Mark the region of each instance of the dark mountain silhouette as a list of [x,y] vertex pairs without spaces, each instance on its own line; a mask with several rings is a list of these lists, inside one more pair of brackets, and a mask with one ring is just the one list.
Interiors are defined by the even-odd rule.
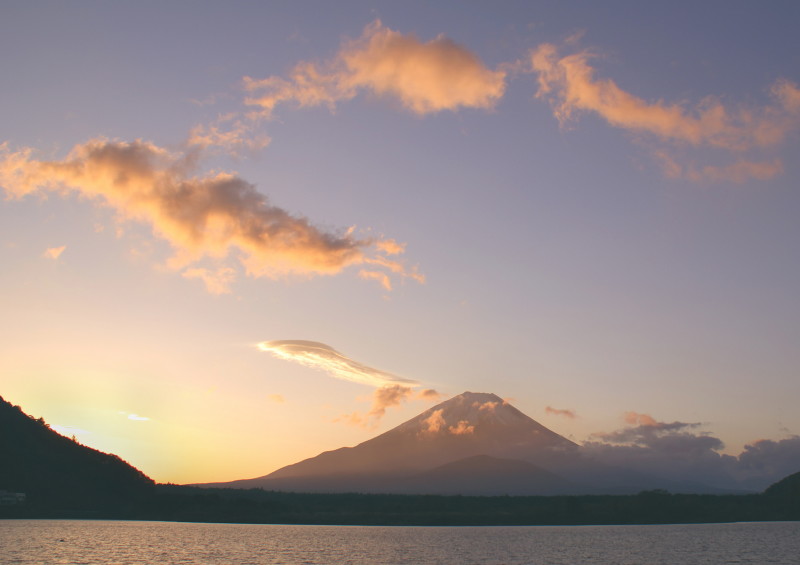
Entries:
[[27,504],[44,505],[53,508],[88,509],[120,505],[151,492],[154,484],[150,478],[115,455],[110,455],[82,445],[53,431],[42,418],[36,419],[27,415],[17,406],[11,405],[0,396],[0,490],[26,493]]
[[575,493],[634,493],[646,489],[676,487],[672,483],[625,470],[606,466],[585,457],[578,445],[543,426],[494,394],[466,392],[429,409],[395,428],[356,446],[336,449],[282,468],[268,475],[252,479],[201,485],[208,487],[257,488],[302,492],[343,492],[429,494],[532,495]]
[[800,472],[796,472],[773,484],[765,490],[765,494],[772,497],[780,497],[786,499],[791,499],[797,502],[800,502]]

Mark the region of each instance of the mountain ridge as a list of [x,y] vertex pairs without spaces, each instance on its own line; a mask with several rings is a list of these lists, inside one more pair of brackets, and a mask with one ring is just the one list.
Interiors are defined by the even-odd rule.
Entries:
[[151,492],[155,482],[142,472],[115,455],[105,453],[83,445],[52,430],[42,418],[37,419],[24,413],[20,407],[11,404],[0,397],[0,450],[3,456],[0,466],[0,489],[26,493],[28,502],[37,503],[46,501],[50,504],[72,508],[88,508],[123,504]]

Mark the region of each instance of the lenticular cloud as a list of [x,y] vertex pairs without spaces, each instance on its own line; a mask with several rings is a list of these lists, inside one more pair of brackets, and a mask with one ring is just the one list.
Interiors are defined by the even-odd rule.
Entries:
[[362,427],[375,427],[385,415],[387,409],[401,404],[410,399],[434,400],[439,398],[439,393],[432,389],[425,389],[415,393],[414,388],[420,386],[419,382],[401,377],[388,372],[370,367],[349,358],[324,343],[300,340],[278,340],[258,343],[258,348],[273,355],[278,358],[295,362],[308,367],[324,371],[335,378],[375,387],[372,397],[372,406],[366,413],[354,412],[341,416],[335,420]]
[[296,362],[309,367],[325,371],[332,376],[340,379],[376,387],[394,384],[418,385],[418,382],[364,365],[340,353],[328,345],[319,342],[299,340],[264,341],[258,344],[259,349],[282,359]]

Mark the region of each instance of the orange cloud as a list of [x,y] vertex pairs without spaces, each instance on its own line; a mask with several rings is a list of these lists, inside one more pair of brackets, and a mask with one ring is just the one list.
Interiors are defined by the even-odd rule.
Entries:
[[478,402],[473,402],[473,407],[477,407],[479,411],[494,412],[496,408],[500,403],[497,401],[487,401],[482,403]]
[[374,427],[378,424],[385,414],[387,409],[400,404],[412,396],[413,392],[411,387],[400,385],[386,385],[375,390],[373,394],[373,401],[371,409],[365,414],[354,412],[341,416],[335,420],[362,427]]
[[399,243],[392,239],[387,239],[376,243],[376,247],[381,251],[389,255],[400,254],[405,251],[405,244]]
[[721,166],[707,165],[699,167],[692,163],[682,164],[666,151],[657,151],[653,154],[660,163],[665,176],[672,178],[685,178],[695,182],[718,182],[727,181],[740,183],[750,179],[767,180],[783,172],[784,168],[780,159],[774,159],[770,161],[755,162],[742,159],[728,165]]
[[442,36],[424,43],[412,35],[404,35],[385,27],[378,19],[366,27],[360,39],[345,42],[332,60],[323,64],[301,62],[294,67],[288,80],[275,76],[260,80],[244,77],[245,88],[254,94],[247,100],[248,104],[259,106],[268,116],[279,103],[293,102],[302,107],[325,105],[333,109],[338,101],[353,99],[361,90],[395,98],[407,109],[419,115],[465,107],[478,108],[490,108],[504,95],[506,74],[503,70],[491,71],[476,56],[465,48]]
[[237,113],[219,117],[215,122],[208,125],[198,125],[191,129],[187,141],[187,145],[201,148],[218,147],[225,149],[230,153],[237,155],[244,153],[254,153],[268,146],[271,140],[267,135],[255,131],[258,120],[247,119]]
[[[171,243],[176,253],[169,263],[172,268],[181,269],[205,257],[221,260],[234,256],[239,259],[249,276],[274,278],[291,274],[308,276],[337,274],[349,266],[371,261],[380,269],[387,269],[394,275],[416,277],[416,270],[405,271],[400,262],[387,260],[378,246],[396,251],[398,245],[393,240],[357,239],[352,228],[342,233],[324,232],[302,217],[295,216],[274,205],[251,184],[232,174],[221,172],[194,177],[199,157],[197,150],[173,152],[144,141],[125,142],[96,139],[74,147],[66,159],[50,161],[37,160],[29,147],[12,153],[6,144],[0,145],[0,184],[11,197],[20,197],[38,190],[61,194],[75,192],[116,209],[122,218],[143,221],[152,225],[155,234]],[[203,279],[211,291],[223,292],[231,276],[224,268],[213,274],[200,270],[188,271],[186,277]]]
[[412,395],[412,388],[400,385],[387,385],[380,388],[376,389],[373,395],[373,405],[368,415],[376,420],[382,418],[387,408],[398,405]]
[[624,414],[624,419],[627,424],[637,426],[658,427],[659,423],[654,418],[647,414],[642,414],[631,411]]
[[424,433],[433,434],[438,433],[447,424],[443,416],[443,409],[437,409],[432,412],[429,417],[425,419],[422,423]]
[[57,260],[66,248],[66,246],[61,246],[59,247],[49,248],[43,253],[43,257],[50,259]]
[[211,271],[204,268],[190,268],[185,270],[182,274],[183,277],[191,279],[200,279],[204,284],[208,292],[215,295],[228,294],[231,292],[230,286],[235,279],[235,270],[226,266],[215,271]]
[[441,394],[437,391],[433,389],[424,389],[417,394],[418,398],[426,400],[436,400],[440,398]]
[[377,271],[371,271],[363,269],[359,271],[358,276],[363,279],[368,280],[374,280],[378,281],[385,290],[390,291],[393,289],[391,280],[387,274],[383,272]]
[[460,420],[456,426],[450,426],[448,429],[449,432],[454,435],[469,435],[474,433],[474,425],[470,425],[468,421],[464,420]]
[[685,177],[691,180],[730,181],[741,182],[750,178],[762,179],[777,175],[783,169],[779,160],[756,162],[740,157],[743,152],[776,146],[800,126],[800,88],[786,80],[777,81],[770,90],[774,103],[758,108],[731,108],[710,95],[690,110],[680,104],[670,104],[662,101],[648,102],[625,91],[612,80],[596,78],[590,61],[595,55],[586,50],[562,56],[555,45],[543,44],[530,53],[531,70],[537,75],[539,88],[536,97],[550,99],[559,122],[566,123],[579,111],[593,112],[615,127],[651,135],[655,140],[697,147],[703,146],[735,154],[735,163],[726,167],[703,167],[699,168],[679,166],[665,149],[657,152],[668,175]]
[[557,409],[550,406],[545,407],[545,413],[550,415],[561,416],[565,417],[569,419],[575,419],[576,415],[574,411],[567,409]]
[[475,427],[466,420],[460,420],[454,425],[448,425],[443,413],[445,409],[438,409],[432,411],[430,415],[421,422],[421,430],[420,434],[425,435],[437,434],[443,431],[453,435],[469,435],[474,433]]

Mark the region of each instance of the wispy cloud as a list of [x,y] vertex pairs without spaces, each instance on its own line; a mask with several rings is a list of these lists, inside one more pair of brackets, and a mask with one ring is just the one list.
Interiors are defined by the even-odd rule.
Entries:
[[236,278],[236,274],[235,270],[229,267],[222,267],[213,271],[205,268],[188,268],[182,272],[182,276],[191,279],[198,279],[202,281],[210,294],[218,295],[231,293],[231,285]]
[[405,35],[384,26],[377,20],[366,27],[361,37],[344,43],[334,58],[326,63],[301,62],[294,67],[288,79],[276,76],[261,79],[245,78],[245,88],[252,93],[247,103],[259,107],[267,116],[281,103],[292,102],[302,107],[324,105],[333,109],[339,101],[353,99],[361,90],[396,99],[407,109],[419,115],[462,108],[491,108],[502,96],[505,89],[506,72],[502,70],[491,71],[472,52],[441,35],[428,42],[422,42],[413,35]]
[[783,172],[784,168],[782,161],[778,158],[765,161],[752,161],[741,158],[732,163],[725,165],[698,165],[695,161],[685,157],[679,158],[664,150],[656,150],[652,153],[660,163],[664,175],[670,178],[684,178],[694,182],[721,182],[726,181],[741,183],[751,179],[762,180],[767,180]]
[[[543,44],[530,52],[531,70],[537,75],[539,87],[537,97],[550,100],[556,117],[563,124],[567,123],[579,112],[592,112],[607,121],[610,125],[649,136],[652,140],[668,144],[653,151],[668,176],[711,181],[727,180],[740,182],[752,178],[760,179],[769,178],[782,171],[779,159],[754,161],[746,152],[774,147],[784,141],[787,135],[800,127],[800,88],[786,80],[779,80],[768,90],[773,102],[761,107],[733,107],[724,104],[719,98],[708,96],[691,108],[682,104],[659,101],[649,102],[622,89],[613,80],[596,78],[594,69],[589,62],[598,55],[588,50],[581,50],[564,56],[554,44]],[[697,165],[690,160],[681,163],[672,150],[679,146],[704,147],[725,151],[732,162],[725,165]]]
[[93,433],[84,429],[71,426],[65,426],[54,424],[49,427],[61,435],[68,437],[79,437],[85,435],[90,435]]
[[[144,141],[125,142],[97,139],[77,146],[62,160],[37,160],[30,148],[11,152],[6,144],[0,145],[0,183],[10,197],[20,197],[37,191],[58,194],[75,192],[112,207],[125,219],[144,221],[152,225],[155,234],[169,242],[176,251],[168,265],[180,270],[205,257],[219,261],[237,257],[249,276],[275,278],[291,274],[305,276],[338,274],[349,266],[367,263],[389,271],[385,277],[398,276],[419,279],[414,268],[405,270],[402,264],[386,256],[403,248],[392,240],[355,237],[353,228],[337,233],[323,231],[306,219],[275,206],[251,184],[234,174],[219,172],[196,176],[199,151],[174,152]],[[195,268],[184,273],[187,278],[201,278],[211,292],[225,293],[232,278],[231,271],[224,268],[213,271]]]
[[119,414],[126,417],[130,420],[139,422],[143,422],[150,421],[151,418],[138,415],[134,413],[128,413],[124,411],[120,411]]
[[248,116],[235,112],[218,117],[214,122],[206,125],[200,124],[191,129],[188,137],[187,145],[203,149],[219,147],[234,155],[243,156],[254,154],[268,146],[272,139],[258,129],[259,121],[258,116]]
[[66,246],[61,246],[59,247],[49,248],[43,253],[43,257],[49,259],[56,260],[59,258],[66,248]]

